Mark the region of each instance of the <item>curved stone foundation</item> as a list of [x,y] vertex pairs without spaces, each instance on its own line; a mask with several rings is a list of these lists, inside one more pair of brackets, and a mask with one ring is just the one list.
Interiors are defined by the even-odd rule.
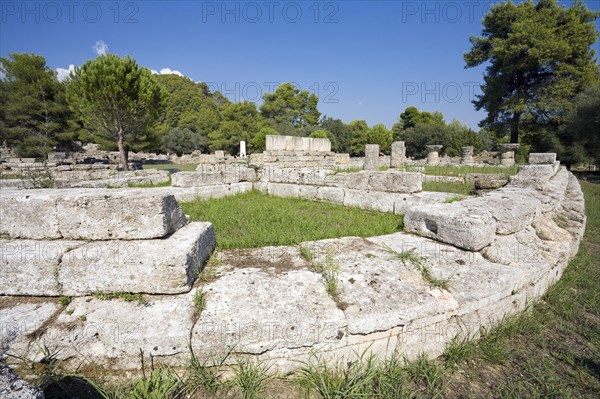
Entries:
[[[280,182],[276,179],[201,187],[152,189],[153,194],[172,194],[179,199],[221,196],[256,188],[274,195],[301,197],[405,214],[406,231],[378,237],[363,238],[349,237],[311,242],[293,246],[226,251],[213,254],[218,274],[212,282],[190,284],[182,291],[161,289],[145,297],[146,303],[128,302],[121,299],[103,300],[78,289],[74,281],[61,284],[74,299],[66,306],[44,296],[34,287],[44,281],[40,276],[30,288],[22,287],[18,297],[0,297],[1,343],[9,353],[41,360],[35,345],[46,345],[69,367],[101,367],[116,371],[139,371],[142,356],[148,361],[183,367],[189,358],[189,344],[197,356],[208,364],[227,352],[255,355],[273,361],[277,370],[295,369],[317,352],[323,358],[350,356],[368,350],[385,357],[397,352],[410,359],[422,353],[437,357],[455,336],[476,337],[506,316],[522,311],[526,304],[542,295],[561,275],[570,258],[576,254],[585,226],[583,194],[575,177],[552,160],[537,159],[549,163],[526,165],[505,187],[482,196],[448,204],[443,203],[448,194],[436,193],[403,194],[374,190],[370,186],[349,188],[346,180],[337,186]],[[320,268],[331,270],[339,285],[335,295],[325,289],[325,272],[314,271]],[[201,311],[194,306],[194,298],[200,290],[206,293],[206,307]],[[1,268],[19,267],[20,262],[9,262],[4,249]],[[136,273],[137,266],[122,271],[122,279]],[[86,274],[76,275],[77,264],[69,274],[85,280]],[[172,235],[157,239],[163,242],[192,225],[188,225]],[[169,246],[158,250],[169,260]],[[13,245],[19,240],[3,240],[3,245]],[[187,260],[202,257],[192,251]],[[157,277],[168,284],[167,273]],[[51,271],[54,260],[50,260],[46,268]],[[426,269],[435,281],[421,273]],[[2,286],[9,283],[2,274]],[[144,270],[150,277],[155,272]]]

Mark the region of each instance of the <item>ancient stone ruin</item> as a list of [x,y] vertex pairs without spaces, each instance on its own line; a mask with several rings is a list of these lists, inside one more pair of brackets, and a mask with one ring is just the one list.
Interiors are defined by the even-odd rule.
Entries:
[[[452,194],[422,192],[423,173],[397,170],[374,171],[372,158],[382,159],[372,146],[364,160],[366,170],[341,174],[326,168],[296,166],[302,157],[334,157],[319,141],[277,139],[264,155],[281,161],[266,161],[259,167],[224,165],[199,165],[197,172],[174,173],[171,188],[129,189],[0,190],[0,229],[0,318],[2,351],[40,362],[42,354],[32,349],[40,345],[51,348],[65,367],[99,366],[115,372],[139,373],[142,359],[183,368],[189,359],[189,345],[207,365],[225,353],[254,355],[273,362],[274,369],[291,370],[315,352],[330,360],[368,350],[385,357],[397,353],[410,359],[422,353],[437,357],[454,337],[474,337],[508,315],[520,312],[560,277],[570,258],[577,252],[585,224],[583,196],[576,178],[556,161],[556,154],[530,154],[528,165],[522,165],[506,185],[478,196],[451,203]],[[308,242],[300,245],[212,253],[215,243],[211,223],[189,223],[176,201],[227,196],[253,189],[279,196],[313,199],[366,209],[404,214],[405,231],[383,236],[364,238],[349,237]],[[304,247],[319,261],[339,264],[339,296],[335,299],[327,293],[321,276],[301,253]],[[216,279],[199,286],[197,277],[211,254],[218,265]],[[206,307],[201,311],[193,304],[198,291],[206,292]],[[143,293],[144,303],[119,299],[123,293]],[[433,284],[421,274],[424,267],[445,285]],[[415,255],[417,264],[401,260],[407,250]],[[58,299],[67,296],[73,299],[67,303]]]

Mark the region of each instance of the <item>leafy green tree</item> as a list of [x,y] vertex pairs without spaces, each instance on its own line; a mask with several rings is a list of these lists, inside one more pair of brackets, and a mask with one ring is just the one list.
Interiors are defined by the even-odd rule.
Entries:
[[[405,142],[406,150],[406,155],[418,159],[425,158],[427,155],[426,145],[433,144],[438,144],[445,145],[447,133],[446,130],[448,129],[444,126],[429,124],[419,123],[414,126],[405,130],[401,130],[397,139]],[[442,152],[446,151],[446,147],[443,147]]]
[[392,133],[395,140],[399,138],[401,132],[410,128],[414,127],[418,124],[425,124],[430,125],[443,126],[446,124],[442,113],[436,111],[432,113],[425,111],[419,111],[414,105],[406,108],[404,112],[400,114],[399,121],[392,126]]
[[500,137],[510,132],[510,142],[518,143],[522,127],[531,134],[536,132],[549,136],[539,141],[534,134],[529,138],[536,143],[553,142],[557,126],[562,122],[573,98],[598,80],[598,70],[594,58],[595,52],[589,47],[596,42],[598,35],[593,24],[599,14],[588,9],[582,1],[576,0],[569,9],[559,5],[556,0],[539,0],[536,5],[532,0],[519,3],[503,2],[493,6],[483,20],[482,37],[471,36],[472,49],[464,55],[467,69],[489,62],[484,77],[485,82],[481,87],[483,92],[474,102],[476,110],[485,109],[488,115],[479,126],[494,130]]
[[218,129],[208,134],[209,142],[209,147],[212,151],[219,150],[223,150],[227,151],[231,154],[237,154],[239,151],[239,142],[242,141],[250,142],[253,136],[257,134],[263,126],[263,121],[253,102],[244,101],[243,103],[230,103],[224,107],[221,113],[222,121]]
[[65,97],[65,86],[57,80],[56,73],[46,65],[45,58],[38,55],[13,53],[7,58],[0,58],[0,72],[2,73],[0,101],[0,145],[4,143],[15,149],[18,155],[23,156],[45,157],[50,152],[54,146],[70,147],[75,135],[75,128],[69,124],[70,112]]
[[133,142],[147,131],[151,124],[158,119],[161,103],[163,96],[161,88],[153,78],[148,69],[139,67],[133,58],[129,57],[121,58],[115,55],[108,54],[87,62],[73,73],[67,87],[69,103],[81,116],[85,124],[105,136],[116,140],[123,166],[128,169],[126,140]]
[[162,137],[162,150],[167,153],[174,153],[181,157],[184,154],[189,154],[196,150],[201,150],[206,144],[206,137],[192,131],[192,130],[185,128],[173,128]]
[[573,103],[574,107],[568,112],[565,118],[565,123],[561,128],[560,134],[561,142],[565,143],[563,152],[560,159],[569,165],[581,162],[600,163],[600,84],[596,84],[575,97]]
[[449,156],[460,156],[462,147],[470,146],[474,146],[474,153],[480,153],[483,149],[483,144],[482,137],[476,132],[471,129],[467,126],[462,124],[457,120],[455,119],[448,124],[443,130],[444,134],[444,140],[442,143],[446,149],[446,154]]
[[308,136],[311,138],[320,138],[327,139],[328,137],[328,133],[326,130],[320,129],[313,132]]
[[260,108],[261,114],[268,119],[272,119],[279,123],[286,122],[297,128],[303,127],[307,125],[312,126],[316,126],[321,115],[317,108],[318,98],[315,94],[311,94],[307,91],[302,91],[290,83],[282,83],[272,94],[267,93],[262,96],[264,101]]
[[266,135],[280,135],[280,133],[274,129],[270,127],[262,127],[259,131],[250,141],[250,145],[254,153],[255,152],[263,152],[266,148]]
[[332,151],[339,153],[351,153],[352,129],[349,125],[343,123],[340,119],[324,118],[319,125],[328,132],[328,138],[330,139],[332,147]]
[[366,144],[378,144],[381,152],[385,153],[389,153],[391,145],[393,139],[391,131],[386,128],[383,124],[378,124],[367,130],[366,137]]
[[350,151],[352,155],[359,156],[364,155],[365,145],[368,144],[367,139],[367,133],[369,129],[368,124],[363,120],[356,120],[349,123],[349,126],[352,132],[351,139]]

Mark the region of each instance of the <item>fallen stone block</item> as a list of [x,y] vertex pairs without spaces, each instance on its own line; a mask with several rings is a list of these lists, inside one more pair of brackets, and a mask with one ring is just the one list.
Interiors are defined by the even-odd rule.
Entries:
[[496,229],[496,223],[490,213],[484,210],[478,209],[471,211],[466,207],[458,203],[430,205],[417,208],[412,208],[407,211],[404,218],[405,231],[447,243],[471,251],[477,251],[490,244],[494,240]]
[[44,239],[44,238],[53,239],[61,238],[57,210],[57,192],[53,190],[11,190],[4,189],[0,191],[0,235],[5,235],[15,238]]
[[130,292],[156,294],[174,294],[188,292],[201,268],[204,261],[210,256],[215,244],[215,239],[212,223],[194,222],[182,228],[167,238],[163,239],[131,241],[107,241],[87,243],[65,254],[59,267],[57,278],[61,288],[61,295],[78,296],[100,293]]

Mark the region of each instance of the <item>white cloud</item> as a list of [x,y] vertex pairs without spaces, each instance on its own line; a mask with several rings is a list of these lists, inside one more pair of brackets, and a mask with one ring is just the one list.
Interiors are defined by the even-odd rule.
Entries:
[[75,70],[75,66],[72,64],[70,64],[68,68],[69,69],[60,68],[56,68],[57,73],[57,77],[59,81],[62,81],[66,79],[69,75],[69,74]]
[[360,100],[358,103],[359,106],[362,106],[363,104],[362,100],[361,102]]
[[151,70],[151,73],[154,74],[158,74],[162,75],[169,74],[174,74],[179,76],[184,77],[184,76],[181,72],[176,70],[172,70],[169,68],[162,68],[159,72],[155,70]]
[[108,51],[108,46],[104,41],[100,40],[96,42],[96,43],[92,48],[94,51],[98,56],[102,56],[106,54]]

